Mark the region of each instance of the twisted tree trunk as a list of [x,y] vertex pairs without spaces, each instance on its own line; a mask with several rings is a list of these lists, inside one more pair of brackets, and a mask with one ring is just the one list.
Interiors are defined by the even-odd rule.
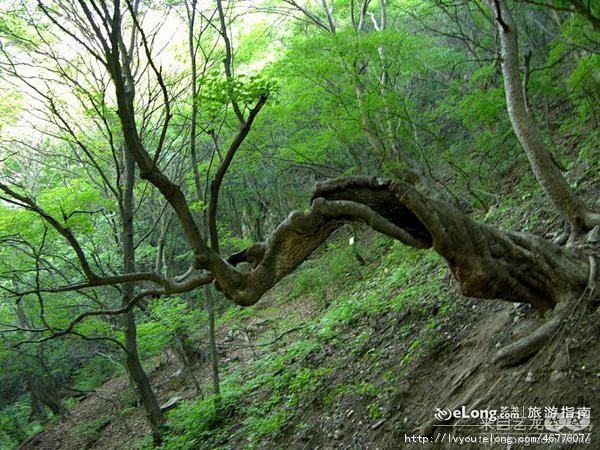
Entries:
[[215,277],[222,291],[239,304],[250,305],[256,302],[266,290],[292,271],[305,259],[337,228],[345,223],[353,221],[365,223],[375,230],[399,240],[405,244],[419,249],[432,248],[445,259],[457,280],[460,291],[465,295],[480,298],[501,299],[513,302],[526,302],[543,312],[584,289],[588,281],[589,268],[587,258],[536,236],[523,233],[503,231],[487,225],[476,223],[455,207],[442,201],[428,198],[409,184],[365,177],[350,177],[331,180],[317,187],[313,195],[312,208],[306,213],[294,212],[276,228],[269,240],[231,256],[229,262],[234,265],[243,261],[253,263],[253,269],[247,272],[231,270],[226,273],[215,273]]
[[520,77],[517,28],[510,11],[506,5],[505,0],[486,0],[489,9],[494,17],[499,36],[507,110],[515,133],[525,152],[538,182],[565,220],[570,226],[573,239],[600,223],[600,215],[589,210],[571,188],[558,167],[553,160],[550,152],[543,141],[540,131],[528,107],[524,96]]
[[331,180],[317,187],[313,195],[312,207],[306,214],[294,212],[278,226],[269,239],[231,256],[228,261],[234,266],[243,261],[251,263],[253,268],[245,273],[234,269],[215,272],[215,278],[220,289],[238,304],[253,305],[264,293],[297,267],[337,228],[346,222],[361,222],[410,246],[421,249],[432,248],[445,259],[455,278],[460,292],[471,297],[529,303],[543,314],[548,310],[556,308],[548,322],[537,330],[498,352],[496,362],[501,365],[513,364],[534,353],[547,342],[575,306],[575,301],[588,286],[593,286],[597,275],[594,259],[530,234],[506,231],[475,222],[455,207],[440,200],[429,198],[407,183],[364,177],[350,177]]

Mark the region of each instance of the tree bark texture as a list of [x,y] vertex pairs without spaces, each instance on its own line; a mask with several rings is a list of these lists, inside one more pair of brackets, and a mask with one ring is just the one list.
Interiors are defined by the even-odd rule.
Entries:
[[230,263],[251,262],[254,267],[247,272],[233,271],[229,274],[214,274],[218,284],[222,291],[239,304],[250,305],[283,277],[291,272],[317,248],[335,229],[347,222],[361,222],[412,247],[421,249],[432,248],[446,260],[463,294],[478,298],[501,299],[513,302],[526,302],[543,312],[584,289],[587,285],[589,268],[587,258],[536,236],[517,232],[503,231],[488,225],[476,223],[455,207],[440,200],[429,198],[407,183],[364,177],[348,177],[331,180],[318,186],[313,195],[312,208],[306,213],[294,212],[276,228],[270,238],[230,257]]
[[[158,401],[147,376],[140,362],[137,346],[136,324],[133,309],[129,309],[122,317],[127,366],[130,376],[133,381],[151,426],[155,443],[160,443],[163,418]],[[135,162],[129,152],[125,148],[124,155],[124,179],[125,186],[120,207],[122,231],[121,242],[123,254],[123,274],[135,273],[135,252],[133,218],[134,205],[133,201],[135,177]],[[128,305],[134,297],[134,282],[123,283],[122,292],[122,307]]]
[[32,410],[30,415],[34,416],[43,422],[47,421],[48,417],[45,407],[47,407],[56,415],[61,415],[65,412],[64,408],[59,390],[52,382],[46,383],[38,376],[34,374],[30,374],[26,376],[27,389],[30,393]]
[[600,222],[600,214],[592,213],[570,187],[557,165],[553,162],[551,153],[544,143],[539,129],[528,107],[523,94],[523,87],[521,82],[519,65],[517,28],[510,11],[506,5],[505,0],[486,0],[489,8],[494,17],[499,37],[507,109],[513,129],[527,156],[537,181],[570,226],[573,235],[577,236],[590,229]]

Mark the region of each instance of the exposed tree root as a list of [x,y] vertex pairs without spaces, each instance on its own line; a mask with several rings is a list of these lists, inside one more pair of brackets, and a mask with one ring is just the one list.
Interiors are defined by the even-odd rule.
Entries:
[[[495,391],[497,386],[503,378],[499,377],[496,380],[486,391],[473,401],[472,400],[481,390],[481,389],[487,380],[483,373],[478,380],[469,388],[459,400],[455,402],[451,408],[448,409],[451,411],[460,409],[464,406],[469,412],[487,402]],[[440,420],[435,418],[429,420],[413,431],[414,434],[422,436],[433,437],[435,432],[435,428],[445,424],[450,425],[453,419],[444,420]],[[472,372],[468,374],[470,376]]]
[[481,366],[481,362],[480,362],[474,366],[469,367],[466,369],[458,376],[456,381],[447,396],[450,397],[461,388],[467,379],[469,379],[472,374]]
[[505,367],[517,364],[537,352],[549,342],[553,338],[572,310],[575,302],[564,301],[560,303],[553,312],[552,318],[529,334],[521,338],[498,351],[493,361],[496,364],[501,367]]
[[562,232],[553,240],[553,243],[557,245],[562,245],[566,244],[568,240],[569,240],[571,235],[570,228],[566,225],[565,225]]
[[588,210],[585,215],[585,224],[588,230],[588,231],[592,229],[596,226],[600,225],[600,213],[593,212]]
[[551,342],[551,341],[557,334],[563,324],[578,310],[581,300],[591,299],[595,296],[597,273],[597,266],[595,256],[588,256],[589,266],[587,285],[582,293],[576,300],[572,297],[564,300],[559,303],[552,313],[552,317],[545,323],[529,334],[521,338],[497,352],[494,358],[494,363],[501,367],[505,367],[517,364],[536,353]]
[[598,273],[597,260],[594,256],[590,255],[588,256],[589,266],[589,273],[587,287],[590,299],[594,298],[596,293],[597,285]]

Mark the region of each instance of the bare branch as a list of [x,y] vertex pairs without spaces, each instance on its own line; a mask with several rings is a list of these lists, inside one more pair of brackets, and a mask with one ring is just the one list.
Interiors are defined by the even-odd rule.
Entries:
[[40,207],[31,199],[13,190],[2,182],[0,182],[0,189],[10,196],[12,199],[16,199],[19,205],[27,209],[36,213],[64,237],[75,252],[82,268],[86,276],[90,282],[98,279],[97,275],[93,272],[79,243],[70,229],[60,224],[55,218]]
[[225,16],[221,0],[216,0],[220,23],[220,28],[219,32],[221,35],[225,44],[225,57],[223,61],[228,85],[228,89],[230,100],[236,116],[240,124],[244,124],[245,120],[242,112],[236,99],[234,98],[232,88],[233,76],[232,67],[233,57],[230,39],[228,37],[226,21],[225,20]]
[[218,253],[219,249],[217,224],[216,217],[220,187],[224,177],[237,151],[250,131],[253,122],[256,117],[268,99],[268,92],[261,96],[252,110],[251,110],[247,119],[240,128],[236,136],[230,145],[228,150],[223,160],[221,161],[210,187],[211,195],[208,210],[208,217],[210,236],[211,248]]

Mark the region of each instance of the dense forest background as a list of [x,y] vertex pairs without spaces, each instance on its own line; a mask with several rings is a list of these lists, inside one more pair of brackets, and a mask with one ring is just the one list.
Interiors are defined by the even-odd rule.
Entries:
[[[446,254],[412,250],[366,226],[389,235],[375,220],[348,216],[296,262],[277,266],[253,297],[217,270],[226,259],[249,273],[265,264],[262,246],[293,210],[308,212],[315,184],[337,177],[376,176],[401,182],[481,223],[540,236],[547,244],[583,255],[580,274],[590,299],[594,298],[599,217],[555,195],[555,181],[592,212],[600,209],[600,4],[586,0],[462,1],[440,0],[205,1],[189,0],[92,2],[5,0],[0,1],[0,318],[0,447],[49,448],[112,448],[102,433],[117,435],[118,448],[311,448],[344,442],[348,448],[397,448],[397,432],[425,423],[432,415],[424,381],[420,417],[406,417],[407,379],[436,377],[430,363],[451,336],[471,342],[463,324],[500,333],[503,326],[480,322],[487,317],[500,317],[506,305],[459,296],[444,258],[461,281]],[[550,183],[519,125],[511,102],[519,103],[531,121],[551,165]],[[547,304],[525,296],[535,308],[509,313],[540,326]],[[515,39],[517,90],[507,85],[507,39]],[[582,372],[597,379],[598,367],[588,342]],[[473,297],[514,299],[489,291],[476,295],[462,282],[459,290]],[[579,317],[570,331],[594,336]],[[64,420],[72,420],[63,442],[54,440]],[[297,266],[254,307],[235,306],[250,304]],[[481,334],[479,339],[494,348],[497,335]],[[93,401],[97,405],[83,418],[81,404]],[[554,328],[543,337],[548,344],[559,335]],[[582,315],[597,322],[597,311],[589,308]],[[488,350],[467,378],[492,356]],[[343,431],[344,422],[363,433]]]

